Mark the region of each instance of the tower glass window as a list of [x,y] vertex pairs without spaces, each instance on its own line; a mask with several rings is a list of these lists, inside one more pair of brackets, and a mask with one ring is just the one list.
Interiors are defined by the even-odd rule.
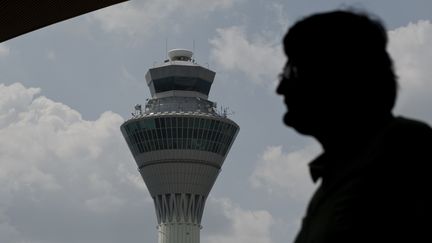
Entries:
[[131,142],[131,146],[134,148],[132,152],[136,154],[159,150],[170,149],[183,149],[202,150],[219,154],[225,156],[227,147],[231,144],[233,137],[237,131],[237,128],[231,124],[212,119],[204,118],[182,117],[171,117],[169,118],[150,118],[136,122],[127,124],[125,129]]
[[211,87],[212,83],[202,79],[194,77],[168,77],[164,78],[158,79],[153,80],[155,92],[159,93],[162,92],[174,90],[191,91],[196,91],[208,95]]

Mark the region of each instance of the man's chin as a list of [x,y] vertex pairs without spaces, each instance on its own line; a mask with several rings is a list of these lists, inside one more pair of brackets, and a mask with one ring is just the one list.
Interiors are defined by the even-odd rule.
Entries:
[[285,125],[286,125],[294,129],[299,133],[305,135],[312,135],[310,127],[308,125],[308,121],[307,123],[306,119],[300,119],[297,117],[292,115],[291,113],[287,112],[284,116],[283,120]]

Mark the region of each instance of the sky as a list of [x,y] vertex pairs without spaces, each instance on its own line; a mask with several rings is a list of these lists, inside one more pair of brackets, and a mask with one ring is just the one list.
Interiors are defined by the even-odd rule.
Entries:
[[136,165],[119,130],[120,125],[129,118],[135,104],[144,102],[150,95],[144,77],[148,69],[164,61],[167,49],[184,48],[193,50],[198,63],[217,72],[209,98],[221,107],[230,107],[230,118],[242,127],[208,199],[202,220],[201,243],[274,243],[291,242],[297,232],[308,201],[316,186],[310,179],[307,163],[322,152],[320,145],[311,138],[302,136],[281,124],[285,109],[282,99],[275,94],[276,80],[285,60],[280,42],[288,27],[303,16],[329,10],[352,7],[370,12],[380,17],[387,27],[390,40],[388,50],[393,58],[399,81],[399,96],[394,113],[432,123],[432,70],[430,66],[432,59],[432,2],[427,0],[367,0],[361,1],[277,0],[132,0],[50,26],[0,44],[0,243],[76,243],[157,242],[156,217],[152,200],[137,170]]

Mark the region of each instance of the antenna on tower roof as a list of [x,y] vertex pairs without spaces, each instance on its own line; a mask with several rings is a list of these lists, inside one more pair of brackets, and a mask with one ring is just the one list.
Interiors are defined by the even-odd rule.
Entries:
[[166,38],[165,43],[165,54],[166,58],[164,59],[168,59],[168,38]]
[[[193,40],[193,53],[197,53],[195,51],[195,40]],[[195,58],[194,58],[192,60],[195,64]]]
[[193,40],[193,53],[195,53],[195,40]]

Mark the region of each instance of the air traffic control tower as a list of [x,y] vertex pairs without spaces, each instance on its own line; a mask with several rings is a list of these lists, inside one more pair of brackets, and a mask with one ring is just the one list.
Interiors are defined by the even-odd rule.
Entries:
[[121,130],[138,166],[140,172],[154,201],[158,225],[158,243],[200,243],[201,220],[206,199],[221,169],[222,165],[239,130],[239,126],[227,117],[226,112],[217,112],[215,103],[207,99],[215,74],[215,72],[196,64],[192,58],[193,52],[182,49],[175,49],[168,52],[169,59],[159,66],[150,69],[145,76],[152,96],[143,107],[137,105],[131,119],[122,124]]

